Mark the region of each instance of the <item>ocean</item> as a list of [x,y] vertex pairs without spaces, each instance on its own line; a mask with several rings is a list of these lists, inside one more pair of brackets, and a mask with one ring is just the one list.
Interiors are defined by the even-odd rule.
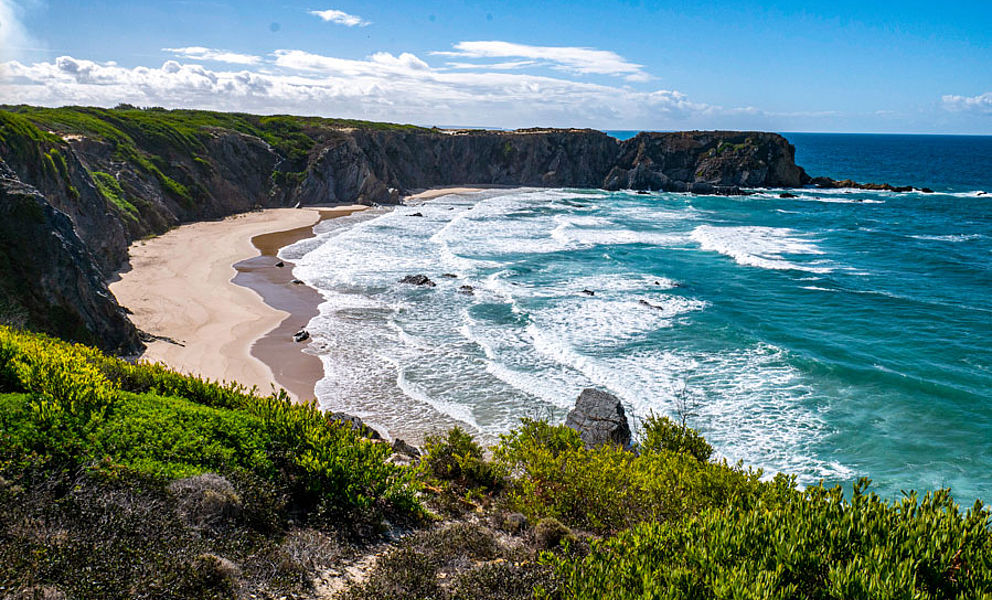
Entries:
[[[935,195],[806,189],[793,199],[779,198],[777,189],[742,198],[572,189],[496,190],[437,198],[417,206],[381,209],[320,224],[317,236],[283,250],[280,255],[297,263],[295,275],[320,291],[326,301],[309,327],[326,374],[315,389],[322,407],[358,414],[395,436],[414,439],[457,423],[490,442],[525,417],[562,419],[583,387],[599,387],[620,396],[636,427],[648,414],[684,415],[714,446],[719,456],[774,472],[796,473],[801,483],[847,484],[868,476],[880,494],[894,498],[904,490],[950,487],[959,503],[992,497],[992,197],[979,192],[992,190],[992,137],[784,134],[797,147],[797,162],[813,175],[932,187]],[[437,285],[431,288],[398,284],[402,276],[426,273]]]

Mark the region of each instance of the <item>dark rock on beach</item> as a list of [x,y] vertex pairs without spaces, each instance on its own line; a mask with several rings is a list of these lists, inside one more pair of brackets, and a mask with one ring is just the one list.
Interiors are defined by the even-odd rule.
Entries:
[[401,279],[399,282],[405,284],[430,287],[435,287],[436,283],[423,274],[419,274],[417,275],[409,275]]
[[293,341],[299,343],[305,341],[311,337],[308,331],[304,329],[302,329],[293,334]]
[[590,388],[582,390],[573,410],[568,414],[564,424],[578,432],[586,447],[592,448],[607,444],[614,444],[626,449],[631,449],[631,430],[624,410],[618,398],[610,393]]

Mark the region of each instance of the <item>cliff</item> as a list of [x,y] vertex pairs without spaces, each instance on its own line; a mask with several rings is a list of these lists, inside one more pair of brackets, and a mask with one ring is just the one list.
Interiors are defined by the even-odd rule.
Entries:
[[[143,236],[159,234],[180,223],[218,218],[256,208],[339,202],[396,203],[408,191],[436,186],[475,184],[681,191],[700,193],[738,194],[750,187],[795,187],[811,180],[794,162],[794,148],[778,134],[755,132],[708,132],[646,133],[622,142],[596,130],[529,129],[510,132],[432,129],[348,120],[122,107],[115,110],[79,107],[54,109],[19,106],[0,109],[0,159],[6,164],[10,186],[4,197],[5,206],[26,194],[45,207],[48,222],[35,224],[34,236],[4,238],[10,256],[24,255],[64,214],[81,246],[74,243],[30,265],[22,259],[19,269],[6,268],[3,274],[7,312],[26,315],[29,324],[71,339],[94,341],[107,350],[130,350],[139,346],[134,331],[114,301],[97,282],[110,277],[127,262],[127,245]],[[79,289],[39,292],[36,279],[55,271],[57,261],[76,261],[83,276],[71,279]],[[45,305],[65,307],[73,317],[67,321],[46,316]],[[75,293],[88,299],[80,305],[67,302]]]

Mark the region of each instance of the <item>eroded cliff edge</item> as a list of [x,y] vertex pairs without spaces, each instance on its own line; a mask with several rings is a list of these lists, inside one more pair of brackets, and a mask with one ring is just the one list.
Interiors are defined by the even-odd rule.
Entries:
[[[128,244],[144,236],[159,234],[181,223],[222,217],[255,208],[340,202],[395,203],[409,191],[436,186],[473,184],[655,190],[734,194],[751,187],[798,187],[811,181],[794,160],[794,148],[778,134],[755,132],[710,132],[644,133],[622,142],[596,130],[531,129],[512,132],[426,129],[411,126],[306,117],[266,116],[124,107],[109,109],[75,107],[52,109],[19,106],[0,109],[0,163],[3,182],[2,209],[16,232],[21,217],[14,204],[29,195],[49,216],[16,235],[6,235],[0,251],[0,311],[28,325],[71,340],[88,341],[111,351],[127,353],[141,349],[137,333],[103,283],[126,263]],[[51,278],[70,262],[77,265],[81,274]],[[69,242],[48,249],[53,231]],[[62,227],[59,215],[65,216],[71,227]],[[50,288],[38,287],[42,276]]]

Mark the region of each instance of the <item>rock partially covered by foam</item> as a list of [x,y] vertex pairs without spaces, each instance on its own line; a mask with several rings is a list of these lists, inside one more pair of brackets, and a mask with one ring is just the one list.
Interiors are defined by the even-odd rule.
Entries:
[[587,388],[582,391],[573,410],[568,414],[565,424],[579,433],[580,437],[587,448],[594,448],[608,443],[617,445],[624,449],[631,449],[631,430],[620,400],[612,394],[595,389]]

